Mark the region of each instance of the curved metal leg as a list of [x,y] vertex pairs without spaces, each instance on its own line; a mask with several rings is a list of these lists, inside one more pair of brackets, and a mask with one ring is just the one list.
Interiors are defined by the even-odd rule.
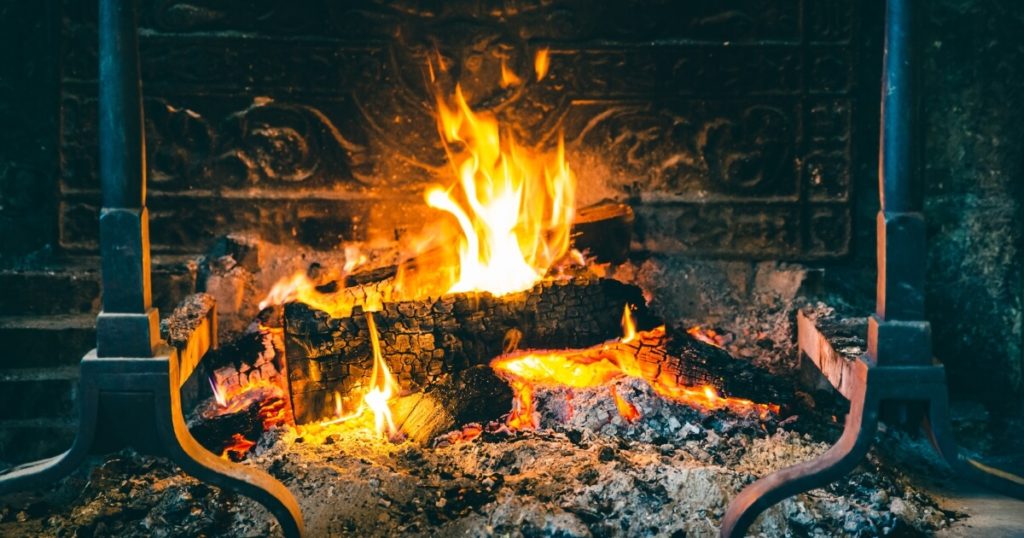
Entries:
[[[200,479],[228,489],[235,490],[266,506],[278,521],[286,537],[295,538],[303,535],[303,522],[298,503],[286,487],[267,473],[257,469],[223,460],[203,448],[189,433],[182,414],[179,388],[181,384],[177,358],[172,354],[151,358],[96,358],[94,350],[81,361],[80,394],[80,428],[74,444],[67,452],[53,458],[20,466],[0,475],[0,494],[26,489],[36,489],[70,474],[101,442],[120,437],[117,446],[131,445],[142,451],[168,457],[186,472]],[[100,427],[101,399],[112,416],[104,417],[120,424],[103,429],[102,439],[96,435]],[[134,406],[151,403],[153,408],[126,409],[120,396],[130,395]]]
[[764,510],[790,496],[826,485],[850,472],[864,457],[872,444],[878,423],[878,401],[867,393],[867,387],[864,383],[854,395],[841,437],[828,451],[817,459],[799,464],[776,472],[760,479],[743,489],[730,503],[723,519],[720,534],[724,538],[744,535],[749,527]]
[[[184,421],[180,398],[177,365],[171,360],[170,390],[157,393],[161,396],[154,399],[158,424],[157,431],[161,434],[168,457],[177,464],[187,473],[199,479],[227,489],[234,490],[255,500],[266,507],[277,519],[286,537],[295,538],[302,536],[304,529],[303,518],[297,502],[289,490],[279,481],[261,470],[224,460],[206,450],[192,437]],[[170,398],[163,398],[166,393]]]

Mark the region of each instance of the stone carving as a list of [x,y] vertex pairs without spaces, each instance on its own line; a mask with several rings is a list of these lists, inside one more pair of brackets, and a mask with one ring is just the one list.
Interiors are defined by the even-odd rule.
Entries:
[[[472,107],[499,115],[527,145],[549,146],[564,133],[580,175],[604,182],[601,193],[634,200],[647,246],[656,251],[680,251],[738,256],[834,257],[848,250],[857,82],[859,16],[864,10],[856,0],[731,0],[727,2],[516,0],[498,3],[389,1],[151,0],[142,3],[142,62],[147,104],[152,196],[170,212],[187,198],[197,216],[212,222],[160,229],[154,216],[154,244],[169,251],[191,249],[197,242],[184,235],[208,236],[224,226],[282,226],[294,230],[322,230],[330,240],[359,233],[357,223],[369,210],[355,201],[379,196],[405,203],[418,197],[425,183],[449,178],[434,119],[435,91],[450,94],[458,82]],[[92,249],[88,220],[98,189],[95,166],[95,13],[73,2],[65,2],[63,59],[62,168],[64,211],[64,242]],[[550,72],[540,81],[533,74],[533,56],[541,47],[550,48]],[[349,216],[328,210],[338,199],[348,200]],[[294,201],[285,207],[274,206],[283,197]]]

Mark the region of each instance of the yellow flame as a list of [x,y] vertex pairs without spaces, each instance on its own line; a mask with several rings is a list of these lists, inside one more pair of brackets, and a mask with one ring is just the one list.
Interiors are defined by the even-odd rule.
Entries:
[[427,205],[451,214],[459,228],[458,277],[448,292],[485,291],[498,295],[525,290],[541,279],[552,265],[568,251],[571,226],[575,210],[575,177],[565,162],[564,141],[560,138],[555,153],[534,151],[518,143],[510,132],[504,131],[493,114],[472,112],[459,85],[455,87],[454,106],[449,106],[444,99],[438,99],[438,128],[457,181],[451,188],[433,187],[426,192]]
[[522,85],[522,80],[512,70],[507,67],[506,61],[503,58],[500,65],[501,71],[501,77],[502,77],[500,85],[503,88],[507,88],[511,86]]
[[550,65],[549,48],[543,48],[538,50],[535,56],[534,63],[536,78],[537,81],[542,80],[547,73]]
[[622,343],[628,343],[632,341],[636,338],[636,328],[631,313],[631,305],[625,304],[623,315],[621,322],[623,330],[623,335],[621,339]]
[[377,328],[372,311],[365,314],[371,341],[373,361],[369,392],[364,396],[364,401],[374,414],[376,432],[380,435],[387,433],[388,437],[394,436],[397,432],[388,402],[398,391],[398,386],[382,356]]

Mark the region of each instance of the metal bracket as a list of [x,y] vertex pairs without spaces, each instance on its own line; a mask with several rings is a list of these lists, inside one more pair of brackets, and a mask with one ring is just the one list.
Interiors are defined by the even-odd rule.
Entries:
[[827,485],[852,471],[867,453],[874,441],[881,404],[886,401],[926,402],[929,408],[925,426],[935,449],[956,472],[1007,495],[1024,499],[1024,479],[986,466],[961,454],[954,440],[948,414],[948,401],[945,370],[941,365],[917,366],[874,366],[867,357],[861,357],[857,366],[847,369],[846,394],[850,401],[850,408],[841,437],[827,452],[818,458],[782,470],[762,478],[742,490],[729,504],[720,531],[721,537],[743,536],[761,512],[788,497]]
[[81,361],[80,394],[80,424],[77,436],[71,448],[59,456],[12,468],[0,476],[0,494],[37,487],[68,475],[91,454],[107,452],[129,446],[146,453],[169,458],[190,475],[221,487],[238,491],[264,505],[276,517],[286,537],[300,537],[303,533],[303,520],[297,501],[283,484],[261,470],[223,460],[203,448],[189,433],[183,418],[179,389],[182,380],[177,351],[164,346],[154,358],[98,358],[93,349]]

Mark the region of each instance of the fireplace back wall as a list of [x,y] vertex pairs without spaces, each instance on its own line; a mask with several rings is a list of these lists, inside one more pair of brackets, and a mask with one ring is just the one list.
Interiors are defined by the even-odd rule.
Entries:
[[[424,82],[428,55],[439,54],[450,68],[439,84],[448,93],[459,80],[472,107],[493,110],[531,144],[549,144],[563,131],[587,202],[610,197],[635,200],[643,246],[651,251],[761,259],[833,259],[850,253],[858,77],[863,55],[862,10],[854,1],[813,2],[750,0],[729,3],[633,2],[509,2],[485,9],[480,2],[254,2],[143,2],[141,49],[147,118],[153,246],[157,252],[200,252],[226,230],[255,229],[271,240],[293,239],[316,246],[335,246],[339,239],[364,239],[371,230],[403,229],[418,220],[424,186],[445,169],[433,116],[434,102]],[[98,185],[95,156],[96,114],[94,6],[87,2],[65,5],[61,108],[61,245],[71,250],[95,250]],[[533,76],[533,54],[542,47],[551,49],[550,74],[539,82]],[[501,63],[516,72],[522,83],[502,89]],[[877,100],[876,82],[870,81],[869,102]]]

